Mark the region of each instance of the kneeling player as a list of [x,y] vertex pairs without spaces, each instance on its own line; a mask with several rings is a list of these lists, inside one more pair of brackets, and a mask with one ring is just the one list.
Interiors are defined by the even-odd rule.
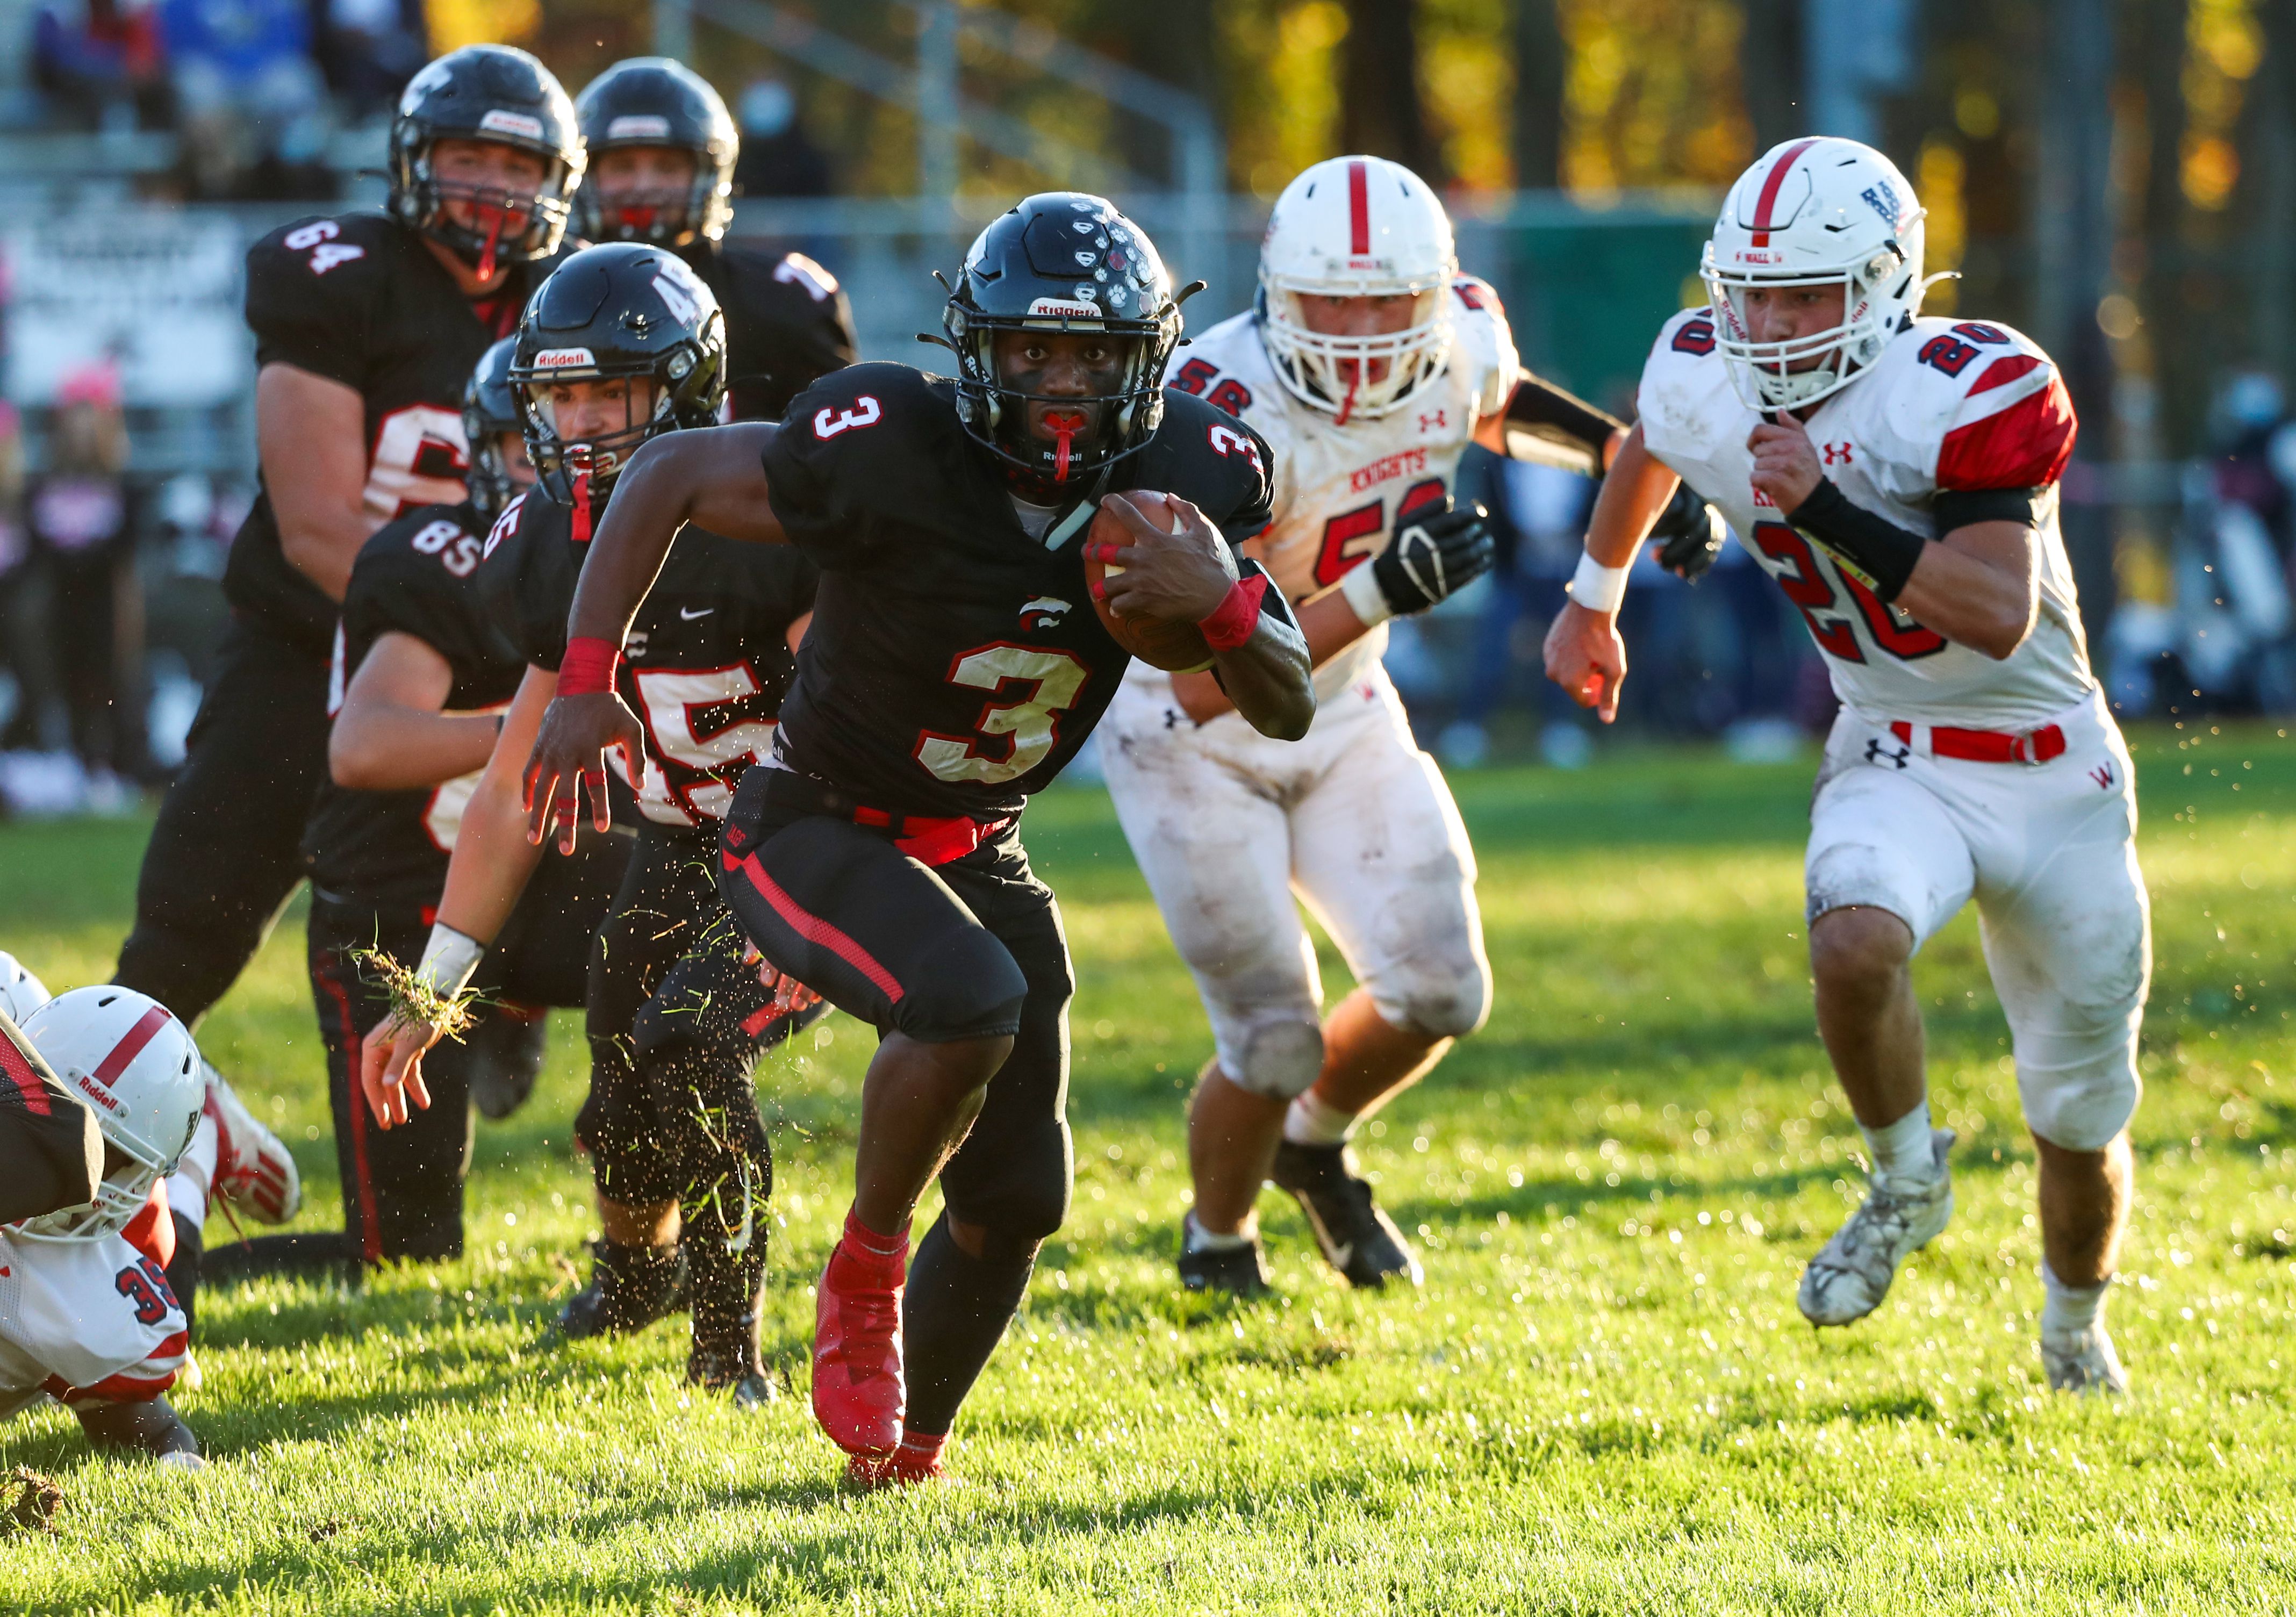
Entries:
[[[862,1096],[855,1202],[819,1287],[812,1397],[816,1417],[865,1482],[937,1476],[955,1415],[1020,1304],[1040,1243],[1062,1224],[1070,1194],[1066,1012],[1073,979],[1054,895],[1031,872],[1017,828],[1027,797],[1053,780],[1107,707],[1128,661],[1086,594],[1084,534],[1102,496],[1144,488],[1180,496],[1181,529],[1166,533],[1132,514],[1105,588],[1114,612],[1202,628],[1229,697],[1255,728],[1297,738],[1314,715],[1306,648],[1281,595],[1233,550],[1267,520],[1264,447],[1211,406],[1159,385],[1182,324],[1168,278],[1147,237],[1102,198],[1054,193],[1030,198],[985,229],[969,251],[943,321],[960,368],[955,382],[887,363],[840,371],[800,396],[782,428],[740,424],[663,440],[639,456],[600,532],[574,604],[566,669],[529,774],[537,829],[576,821],[579,783],[603,788],[604,748],[638,745],[645,731],[613,683],[632,612],[656,613],[655,570],[686,521],[768,545],[795,544],[823,568],[819,603],[768,767],[749,771],[726,820],[718,860],[719,887],[768,961],[882,1032]],[[907,1263],[912,1211],[937,1174],[946,1210]]]
[[[570,1303],[560,1325],[571,1337],[638,1329],[673,1309],[690,1279],[693,1317],[689,1378],[753,1404],[772,1396],[757,1347],[771,1155],[750,1077],[757,1053],[817,1014],[758,970],[711,883],[717,826],[745,771],[768,747],[815,581],[802,556],[741,545],[693,528],[682,534],[617,664],[645,724],[627,759],[643,776],[640,835],[589,959],[586,1003],[593,1077],[576,1130],[593,1157],[603,1232],[593,1284]],[[565,638],[569,604],[629,456],[649,438],[711,423],[725,390],[725,334],[714,298],[682,261],[660,248],[613,243],[578,253],[539,291],[521,326],[512,371],[540,486],[512,503],[488,536],[480,580],[527,669],[463,819],[421,971],[442,992],[459,993],[508,919],[543,850],[526,835],[519,776],[562,670],[579,675]],[[386,1129],[433,1104],[418,1055],[439,1035],[432,1025],[390,1021],[365,1041],[362,1077],[368,1104]]]
[[[209,1092],[202,1062],[184,1025],[150,997],[107,985],[71,990],[31,1010],[22,1028],[25,1042],[68,1092],[86,1100],[95,1112],[104,1144],[103,1174],[92,1203],[0,1227],[0,1419],[52,1397],[74,1411],[92,1442],[194,1467],[201,1464],[198,1442],[165,1396],[185,1365],[189,1323],[164,1270],[164,1243],[131,1244],[127,1232],[139,1222],[149,1231],[167,1216],[160,1182],[177,1170],[206,1115]],[[40,1081],[14,1040],[0,1040],[0,1079],[19,1086]]]
[[1572,596],[1546,641],[1548,673],[1609,720],[1626,666],[1614,620],[1636,543],[1678,475],[1717,505],[1805,617],[1843,704],[1818,777],[1805,870],[1818,1028],[1874,1156],[1870,1196],[1805,1272],[1799,1305],[1814,1325],[1847,1325],[1877,1308],[1904,1259],[1941,1233],[1951,1216],[1950,1130],[1931,1127],[1911,956],[1973,897],[1981,915],[1987,962],[2011,1028],[2021,1101],[2036,1145],[2046,1291],[2039,1349],[2052,1387],[2119,1393],[2128,1383],[2101,1315],[2128,1211],[2132,1174],[2128,1129],[2141,1092],[2135,1055],[2150,962],[2148,900],[2134,853],[2133,767],[2088,663],[2057,513],[2057,478],[2071,452],[2076,422],[2055,366],[2028,339],[1997,324],[1920,317],[1923,214],[1906,179],[1882,155],[1854,142],[1826,137],[1782,144],[1744,174],[1726,200],[1705,259],[1711,308],[1678,314],[1662,329],[1642,378],[1639,425],[1602,492]]

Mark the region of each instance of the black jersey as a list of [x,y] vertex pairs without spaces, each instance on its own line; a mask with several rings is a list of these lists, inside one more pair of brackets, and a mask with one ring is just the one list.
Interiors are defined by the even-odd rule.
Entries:
[[857,354],[849,301],[833,275],[807,257],[794,252],[780,257],[699,241],[680,253],[716,295],[725,316],[728,347],[727,368],[733,419],[779,421],[796,395],[821,376],[854,363]]
[[[873,806],[908,814],[1001,818],[1052,780],[1081,744],[1111,700],[1129,657],[1106,632],[1088,598],[1082,569],[1083,507],[1036,540],[1020,525],[1004,477],[967,435],[955,410],[955,383],[902,365],[875,362],[837,373],[801,395],[762,456],[774,510],[791,539],[823,569],[818,604],[782,724],[782,760]],[[1107,490],[1152,489],[1189,498],[1238,546],[1270,520],[1269,449],[1248,427],[1197,398],[1168,390],[1164,421],[1148,446],[1112,466]],[[1280,590],[1267,591],[1262,610],[1289,619]]]
[[[813,607],[816,572],[808,560],[784,548],[739,542],[690,526],[681,531],[626,639],[617,690],[643,721],[649,768],[639,809],[656,823],[689,827],[723,817],[742,771],[767,754],[795,664],[787,644],[788,628]],[[534,489],[508,506],[488,537],[480,576],[491,613],[508,633],[524,661],[554,671],[563,660],[571,603],[587,543],[572,538],[572,511]]]
[[[487,527],[474,508],[467,504],[422,507],[379,529],[361,549],[347,590],[335,653],[334,705],[377,640],[389,631],[411,635],[440,653],[453,671],[446,710],[500,711],[514,695],[526,666],[517,649],[488,614],[475,579]],[[368,791],[323,784],[304,835],[315,884],[333,896],[432,903],[440,891],[463,810],[478,784],[478,771],[427,790]]]
[[[363,505],[372,517],[383,521],[421,506],[463,499],[468,464],[459,406],[464,387],[487,347],[513,329],[525,300],[552,264],[514,266],[496,295],[470,300],[416,234],[378,212],[299,220],[262,238],[248,252],[245,313],[257,341],[257,364],[283,363],[350,386],[364,398],[368,464]],[[259,494],[234,542],[225,579],[226,594],[236,610],[258,615],[318,652],[325,650],[337,611],[320,588],[286,560],[267,491]]]

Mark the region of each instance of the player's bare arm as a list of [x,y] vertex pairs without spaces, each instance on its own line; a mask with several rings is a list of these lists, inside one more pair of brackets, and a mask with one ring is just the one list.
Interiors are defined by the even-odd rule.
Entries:
[[[545,669],[529,667],[506,715],[477,789],[464,809],[429,948],[417,971],[442,990],[459,990],[510,916],[543,854],[539,844],[528,836],[522,795],[523,764],[555,694],[559,679]],[[380,1127],[389,1129],[430,1104],[421,1071],[421,1057],[442,1034],[431,1022],[392,1018],[368,1032],[360,1050],[360,1088]]]
[[[787,542],[773,510],[759,456],[775,427],[764,423],[740,423],[670,434],[645,442],[617,480],[613,499],[589,546],[570,616],[569,657],[583,641],[618,654],[633,617],[652,586],[679,529],[690,521],[729,538],[761,543]],[[553,703],[542,724],[523,777],[529,837],[538,845],[556,827],[563,851],[571,851],[581,816],[579,791],[588,782],[593,827],[603,833],[611,822],[605,786],[605,752],[619,745],[635,767],[642,767],[644,730],[608,679],[605,687],[570,692]]]
[[[1639,423],[1628,435],[1603,485],[1587,531],[1582,571],[1595,568],[1622,595],[1625,571],[1656,521],[1675,497],[1679,480],[1674,472],[1647,450]],[[1549,628],[1544,649],[1546,670],[1580,706],[1596,709],[1603,723],[1615,722],[1620,686],[1627,671],[1625,647],[1617,628],[1617,600],[1582,604],[1574,581],[1574,599],[1564,606]]]
[[329,737],[329,768],[336,784],[355,790],[388,791],[427,788],[484,767],[490,756],[501,725],[495,715],[443,711],[453,690],[454,670],[445,657],[420,638],[399,630],[380,636],[352,678]]
[[[1107,501],[1134,538],[1111,559],[1122,571],[1111,577],[1106,586],[1110,605],[1121,616],[1141,616],[1173,622],[1201,622],[1218,611],[1237,583],[1221,534],[1194,505],[1176,497],[1168,503],[1180,525],[1176,531],[1163,532],[1119,495]],[[1214,650],[1214,671],[1197,677],[1213,681],[1252,727],[1278,739],[1295,740],[1306,734],[1316,711],[1308,642],[1292,626],[1264,613],[1258,615],[1250,638],[1232,650]]]
[[137,1452],[154,1457],[179,1453],[196,1457],[201,1454],[197,1438],[163,1394],[143,1399],[91,1406],[76,1411],[85,1435],[97,1448]]
[[359,548],[389,515],[370,513],[362,502],[368,472],[364,402],[355,388],[275,360],[258,373],[256,393],[258,449],[266,483],[279,527],[282,548],[288,560],[336,602],[342,600]]
[[[1986,521],[1958,527],[1931,544],[1903,529],[1894,544],[1917,557],[1900,586],[1883,585],[1884,595],[1935,633],[1997,661],[2010,657],[2030,633],[2038,608],[2039,535],[2030,527],[2013,521]],[[1800,419],[1783,412],[1775,421],[1756,427],[1748,440],[1754,457],[1753,484],[1811,537],[1828,544],[1826,532],[1809,526],[1808,505],[1827,483],[1816,449]],[[1858,566],[1858,557],[1852,554],[1846,564]],[[1827,546],[1839,553],[1840,538]]]

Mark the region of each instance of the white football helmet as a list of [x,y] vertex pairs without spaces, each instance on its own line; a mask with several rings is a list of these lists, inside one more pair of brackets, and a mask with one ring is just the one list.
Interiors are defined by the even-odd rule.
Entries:
[[[1704,254],[1702,272],[1714,311],[1717,341],[1741,398],[1758,411],[1808,406],[1846,385],[1875,360],[1903,322],[1917,312],[1923,291],[1923,211],[1905,176],[1884,155],[1862,143],[1837,137],[1812,137],[1781,144],[1759,159],[1734,184]],[[1743,300],[1750,287],[1839,286],[1844,289],[1844,316],[1838,325],[1783,341],[1753,341]]]
[[173,1170],[200,1121],[207,1095],[203,1064],[188,1030],[163,1006],[145,996],[112,984],[70,989],[32,1012],[21,1030],[66,1088],[95,1112],[105,1142],[131,1161],[106,1175],[93,1202],[28,1219],[15,1227],[31,1235],[68,1239],[94,1239],[123,1228],[146,1203],[153,1183]]
[[[1447,293],[1457,267],[1451,223],[1435,193],[1409,169],[1377,156],[1350,156],[1318,162],[1298,176],[1278,198],[1264,237],[1260,260],[1259,305],[1262,338],[1279,377],[1294,397],[1344,423],[1353,417],[1377,417],[1396,410],[1434,382],[1445,366],[1451,343]],[[1301,292],[1334,297],[1408,296],[1414,300],[1412,317],[1403,330],[1377,336],[1337,336],[1309,330],[1298,300]]]
[[41,981],[11,954],[0,950],[0,1012],[20,1024],[35,1010],[53,997]]

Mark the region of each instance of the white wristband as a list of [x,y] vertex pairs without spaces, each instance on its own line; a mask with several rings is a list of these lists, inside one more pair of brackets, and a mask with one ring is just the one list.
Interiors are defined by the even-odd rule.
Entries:
[[1618,613],[1626,594],[1630,566],[1612,568],[1602,565],[1583,550],[1568,590],[1572,603],[1586,609],[1610,615]]
[[1393,612],[1378,584],[1372,563],[1366,560],[1344,574],[1340,586],[1340,593],[1366,628],[1374,627],[1391,618]]
[[486,946],[441,922],[434,924],[416,973],[418,978],[446,998],[452,998],[463,990],[484,957]]

